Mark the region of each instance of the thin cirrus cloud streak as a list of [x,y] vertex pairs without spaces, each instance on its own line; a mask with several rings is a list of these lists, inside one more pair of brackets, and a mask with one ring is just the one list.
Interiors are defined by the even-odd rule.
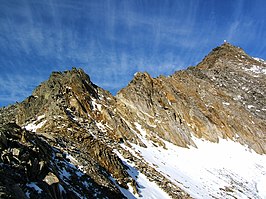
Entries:
[[15,102],[16,102],[19,97],[22,96],[28,95],[35,86],[33,82],[38,82],[34,77],[30,76],[25,76],[19,75],[14,77],[14,76],[11,75],[4,78],[0,78],[0,82],[1,88],[0,87],[1,95],[1,102],[8,102],[11,100]]
[[265,45],[262,45],[265,37],[265,23],[263,19],[264,13],[261,7],[266,4],[259,1],[251,4],[241,0],[215,2],[211,0],[157,1],[142,0],[128,1],[103,1],[99,0],[85,1],[75,1],[71,0],[59,1],[10,0],[2,3],[0,10],[0,101],[0,106],[7,105],[24,99],[31,94],[33,88],[48,78],[50,73],[55,70],[60,71],[69,69],[73,66],[83,68],[90,76],[93,82],[115,94],[118,90],[127,85],[136,71],[149,72],[152,76],[169,75],[176,71],[198,63],[211,49],[222,43],[224,39],[247,50],[252,55],[265,58]]

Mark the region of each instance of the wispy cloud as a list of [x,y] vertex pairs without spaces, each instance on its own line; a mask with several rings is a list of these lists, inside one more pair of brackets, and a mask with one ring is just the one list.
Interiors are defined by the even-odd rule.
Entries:
[[22,101],[25,97],[30,95],[37,84],[39,84],[42,80],[37,77],[28,76],[20,75],[15,75],[9,74],[11,75],[7,75],[4,77],[0,76],[0,86],[1,84],[0,91],[0,106],[3,106],[11,103],[15,103],[17,101]]
[[[26,97],[34,84],[38,84],[40,79],[44,80],[52,70],[65,70],[75,66],[84,68],[95,82],[104,88],[109,89],[114,93],[119,89],[127,84],[137,71],[146,71],[155,76],[162,74],[167,75],[175,71],[197,63],[214,47],[226,39],[238,45],[248,43],[247,46],[256,39],[261,41],[256,46],[257,51],[266,57],[264,41],[266,37],[265,24],[262,20],[252,18],[252,14],[257,15],[255,8],[249,13],[245,8],[263,7],[259,4],[246,5],[246,1],[220,2],[191,0],[187,1],[120,1],[112,0],[102,1],[98,0],[86,1],[76,1],[70,0],[62,1],[56,0],[42,1],[26,0],[22,1],[10,0],[1,4],[0,13],[0,71],[1,95],[0,102],[6,100],[3,104],[7,102],[8,96],[13,99]],[[14,76],[6,78],[7,73]],[[27,79],[23,80],[25,74],[27,75]],[[8,81],[8,85],[3,84]]]

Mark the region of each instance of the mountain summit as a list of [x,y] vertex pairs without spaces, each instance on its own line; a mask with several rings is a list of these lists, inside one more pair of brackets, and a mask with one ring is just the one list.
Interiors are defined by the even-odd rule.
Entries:
[[224,67],[223,62],[228,61],[240,61],[245,59],[248,60],[252,60],[252,58],[247,55],[244,51],[244,50],[239,47],[234,46],[229,43],[226,42],[220,46],[215,48],[204,58],[202,62],[198,64],[198,68],[207,69],[217,66],[218,67]]
[[37,87],[30,96],[20,103],[0,109],[0,162],[0,198],[214,198],[261,198],[265,197],[266,149],[266,109],[265,105],[266,87],[266,66],[264,61],[250,57],[243,50],[228,43],[224,43],[210,52],[197,66],[181,71],[174,72],[173,76],[152,78],[148,73],[136,73],[132,81],[115,96],[94,84],[83,70],[74,68],[69,71],[52,73],[49,79]]
[[[150,128],[159,136],[179,146],[193,145],[191,134],[193,132],[194,136],[216,142],[221,138],[238,139],[239,143],[246,144],[259,153],[265,153],[266,151],[264,132],[265,132],[265,85],[265,64],[257,61],[250,57],[241,49],[230,44],[226,43],[221,46],[216,48],[195,67],[184,71],[179,71],[169,77],[164,77],[152,78],[147,74],[138,74],[130,84],[118,93],[117,98],[128,106],[127,110],[131,110],[132,114],[139,115],[134,118],[144,126],[149,125],[148,121],[151,121]],[[122,116],[126,118],[128,114]],[[160,121],[160,125],[155,123]],[[163,123],[161,119],[165,120]]]

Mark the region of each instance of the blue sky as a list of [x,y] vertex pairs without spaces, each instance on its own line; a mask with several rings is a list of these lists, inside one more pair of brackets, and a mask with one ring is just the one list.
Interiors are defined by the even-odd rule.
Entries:
[[62,71],[70,69],[74,66],[83,68],[89,75],[94,83],[115,94],[118,90],[127,85],[136,71],[146,71],[155,77],[159,75],[169,75],[176,71],[198,63],[212,49],[221,44],[226,40],[235,45],[242,47],[250,55],[266,59],[266,1],[248,0],[149,0],[83,0],[0,0],[0,106],[4,106],[17,101],[21,101],[31,94],[32,90],[43,81],[47,80],[52,71]]

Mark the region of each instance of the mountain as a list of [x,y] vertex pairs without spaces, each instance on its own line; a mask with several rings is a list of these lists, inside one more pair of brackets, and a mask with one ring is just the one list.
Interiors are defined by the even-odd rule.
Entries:
[[266,174],[266,72],[266,65],[263,60],[250,57],[243,50],[228,43],[224,43],[210,52],[198,65],[175,73],[169,77],[161,76],[153,78],[147,73],[136,73],[132,81],[115,96],[92,83],[88,75],[81,69],[52,73],[49,79],[37,87],[29,97],[22,102],[0,109],[0,177],[0,198],[7,198],[265,198]]

